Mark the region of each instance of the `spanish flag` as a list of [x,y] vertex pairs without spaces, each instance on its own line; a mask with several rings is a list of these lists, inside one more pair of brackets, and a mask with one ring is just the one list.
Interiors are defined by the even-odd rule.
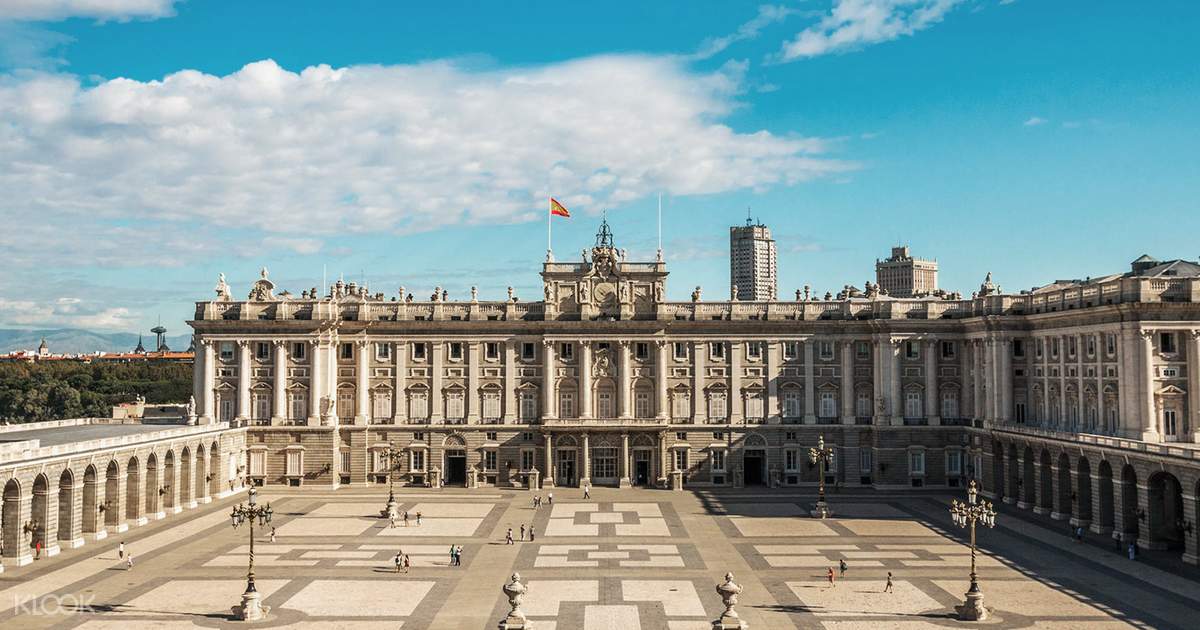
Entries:
[[570,214],[567,208],[566,208],[554,198],[550,198],[550,214],[569,218]]

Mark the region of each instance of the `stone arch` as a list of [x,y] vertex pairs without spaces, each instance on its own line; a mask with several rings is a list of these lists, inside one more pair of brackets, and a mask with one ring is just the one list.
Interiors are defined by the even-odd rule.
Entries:
[[1035,481],[1035,467],[1033,450],[1031,446],[1026,445],[1023,454],[1023,473],[1020,482],[1023,491],[1021,497],[1026,506],[1024,507],[1033,507],[1037,506],[1037,485]]
[[459,449],[466,449],[466,442],[462,435],[455,433],[450,433],[443,438],[442,445],[443,448]]
[[1098,466],[1099,492],[1099,508],[1098,519],[1100,528],[1111,529],[1114,525],[1115,519],[1114,508],[1115,504],[1112,467],[1107,460],[1102,460]]
[[1075,517],[1081,521],[1091,522],[1094,518],[1093,511],[1092,480],[1090,464],[1086,457],[1081,456],[1077,462],[1076,473],[1077,500],[1076,504]]
[[31,535],[30,547],[35,548],[40,545],[44,549],[46,545],[47,527],[51,517],[50,508],[50,488],[49,479],[43,472],[35,477],[33,484],[33,494],[31,502],[31,522],[34,530]]
[[556,440],[556,447],[573,447],[577,446],[577,441],[573,435],[559,435]]
[[181,506],[191,506],[194,498],[194,490],[193,477],[194,471],[192,454],[190,448],[185,444],[181,450],[180,461],[179,487],[178,498]]
[[178,493],[177,476],[175,457],[173,450],[168,450],[164,457],[164,470],[162,478],[162,485],[166,491],[162,503],[162,508],[174,510],[177,506],[177,497]]
[[22,495],[21,486],[18,480],[14,478],[7,481],[4,488],[2,510],[0,517],[0,524],[2,524],[4,557],[14,558],[21,556],[23,533],[23,523],[21,511]]
[[752,432],[745,435],[742,441],[742,445],[743,449],[766,449],[768,445],[766,438],[757,432]]
[[104,508],[104,526],[117,527],[122,521],[122,498],[120,490],[121,484],[121,474],[119,464],[114,460],[110,460],[106,468],[105,491],[105,502],[100,506]]
[[647,433],[636,433],[631,442],[632,446],[647,447],[654,447],[654,440]]
[[141,476],[140,463],[137,457],[133,455],[128,462],[126,468],[125,519],[130,520],[136,520],[140,518],[141,514]]
[[220,451],[218,443],[215,441],[209,446],[209,459],[208,470],[209,484],[208,491],[210,496],[216,496],[220,494],[221,488],[220,472],[221,468]]
[[1137,474],[1132,465],[1127,464],[1122,468],[1121,481],[1121,493],[1122,497],[1121,508],[1123,518],[1124,532],[1136,538],[1139,532]]
[[203,444],[198,444],[195,450],[195,489],[195,499],[203,499],[208,496],[207,488],[208,467],[208,461]]
[[1008,447],[1007,484],[1007,490],[1010,503],[1021,500],[1020,487],[1020,474],[1021,470],[1017,452],[1017,448],[1015,443],[1010,443]]
[[1071,463],[1067,454],[1063,452],[1058,455],[1057,466],[1057,503],[1056,507],[1060,518],[1068,518],[1076,513],[1073,503],[1073,499],[1077,499],[1077,495],[1073,491],[1073,486],[1071,482]]
[[335,407],[336,413],[339,418],[354,418],[357,411],[357,392],[355,384],[350,382],[343,382],[338,384],[335,394]]
[[98,515],[98,473],[94,464],[89,464],[84,471],[82,506],[82,533],[87,534],[94,534],[99,530]]
[[60,475],[58,486],[58,517],[56,539],[63,541],[71,541],[75,539],[74,532],[76,526],[75,491],[74,475],[70,468],[65,468]]
[[1051,457],[1048,450],[1043,449],[1040,456],[1040,465],[1039,469],[1040,473],[1038,499],[1038,507],[1044,510],[1049,510],[1053,508],[1053,473],[1051,461]]
[[[629,410],[634,417],[646,418],[654,417],[658,411],[653,380],[646,378],[636,378],[631,384],[631,391],[629,394],[632,403]],[[647,403],[639,416],[638,399],[645,400]]]
[[1182,549],[1185,541],[1181,525],[1184,515],[1184,510],[1181,484],[1176,476],[1166,471],[1158,471],[1149,478],[1147,520],[1149,541],[1152,548]]
[[1002,444],[998,440],[993,440],[992,449],[992,492],[996,501],[1002,501],[1005,496],[1005,471],[1004,464],[1005,450]]
[[148,516],[154,516],[159,510],[159,503],[161,487],[159,480],[159,471],[158,458],[156,453],[152,452],[147,455],[146,461],[145,492],[145,508],[144,513]]

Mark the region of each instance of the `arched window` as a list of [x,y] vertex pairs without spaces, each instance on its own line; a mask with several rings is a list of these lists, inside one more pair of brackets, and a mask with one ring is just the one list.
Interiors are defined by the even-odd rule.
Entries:
[[941,412],[940,414],[942,418],[954,419],[959,417],[959,403],[958,392],[951,389],[947,389],[942,392],[941,399]]
[[723,390],[716,389],[709,392],[709,418],[716,420],[723,420],[728,417],[727,398],[727,393]]
[[824,418],[837,418],[837,392],[832,390],[820,391],[819,417]]
[[678,419],[688,418],[691,414],[691,409],[690,392],[685,388],[678,388],[672,391],[672,417]]
[[801,390],[796,387],[789,387],[784,389],[783,396],[783,417],[796,418],[802,416]]
[[922,393],[916,390],[911,390],[905,393],[905,409],[904,418],[920,418],[924,416]]

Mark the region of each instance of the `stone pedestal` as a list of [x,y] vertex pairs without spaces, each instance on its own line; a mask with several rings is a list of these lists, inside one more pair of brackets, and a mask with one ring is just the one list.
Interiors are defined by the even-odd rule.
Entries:
[[628,488],[632,486],[631,481],[629,477],[622,477],[619,479],[618,486],[620,488]]
[[236,618],[242,621],[256,621],[264,619],[269,611],[269,607],[262,605],[259,593],[255,590],[248,589],[242,596],[242,603],[238,606],[234,606],[232,610]]
[[430,472],[429,483],[430,488],[441,488],[442,486],[441,469],[437,466],[433,466]]
[[522,599],[527,590],[526,586],[521,583],[519,574],[514,572],[511,577],[509,582],[502,587],[502,591],[508,600],[510,610],[507,614],[497,625],[498,630],[529,630],[534,627],[521,609]]
[[821,500],[814,504],[814,508],[810,511],[810,515],[814,518],[822,519],[829,518],[832,513],[826,501]]
[[540,486],[540,473],[535,467],[527,473],[526,480],[526,486],[529,491],[538,490]]
[[964,621],[982,621],[987,619],[989,615],[987,608],[983,604],[983,595],[980,591],[970,592],[969,590],[965,597],[964,604],[956,607],[959,620]]
[[673,470],[670,475],[671,491],[681,491],[684,489],[683,474],[681,470]]
[[474,468],[469,468],[468,471],[467,480],[468,488],[474,489],[479,487],[479,477],[478,470]]

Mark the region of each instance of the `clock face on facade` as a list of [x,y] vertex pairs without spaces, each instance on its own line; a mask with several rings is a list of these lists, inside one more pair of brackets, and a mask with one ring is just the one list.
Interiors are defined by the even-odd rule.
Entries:
[[613,299],[614,299],[616,291],[615,286],[611,283],[604,282],[596,285],[594,291],[595,301],[599,304],[603,304]]

